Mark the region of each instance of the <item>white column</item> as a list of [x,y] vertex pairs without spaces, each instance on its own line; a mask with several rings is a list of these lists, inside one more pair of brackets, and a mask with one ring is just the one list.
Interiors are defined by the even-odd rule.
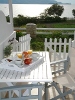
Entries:
[[9,10],[10,22],[12,26],[13,29],[13,11],[12,4],[12,0],[8,0],[9,2]]

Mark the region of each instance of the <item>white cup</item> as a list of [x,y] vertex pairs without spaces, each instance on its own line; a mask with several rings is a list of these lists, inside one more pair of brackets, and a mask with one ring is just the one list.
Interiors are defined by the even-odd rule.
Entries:
[[21,65],[22,64],[22,60],[17,59],[17,60],[14,61],[16,65]]

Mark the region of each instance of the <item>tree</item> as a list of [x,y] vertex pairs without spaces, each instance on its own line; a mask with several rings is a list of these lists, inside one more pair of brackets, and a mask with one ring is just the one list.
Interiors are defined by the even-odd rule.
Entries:
[[45,19],[48,15],[48,9],[49,8],[45,9],[43,13],[40,14],[40,18]]
[[75,19],[75,8],[74,10],[73,8],[72,13]]
[[64,10],[63,6],[61,6],[57,4],[54,4],[48,9],[48,13],[51,17],[53,14],[54,18],[56,16],[61,16]]

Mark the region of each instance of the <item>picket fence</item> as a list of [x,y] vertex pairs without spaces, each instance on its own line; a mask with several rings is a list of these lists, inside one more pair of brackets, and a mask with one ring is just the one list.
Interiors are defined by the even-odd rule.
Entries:
[[[49,50],[50,56],[50,60],[53,61],[60,60],[61,59],[65,59],[69,53],[70,51],[70,47],[74,45],[74,43],[71,38],[70,40],[69,38],[68,42],[66,38],[63,40],[60,38],[58,41],[56,37],[53,42],[52,38],[49,39],[49,41],[46,37],[45,39],[45,43],[44,41],[45,49],[45,51]],[[30,43],[31,39],[30,34],[27,34],[27,35],[20,37],[19,36],[19,40],[16,44],[15,43],[13,47],[17,48],[16,49],[15,51],[22,51],[30,49]]]
[[54,61],[66,58],[67,56],[68,53],[69,55],[70,48],[72,44],[72,40],[70,38],[68,42],[66,38],[65,37],[64,41],[62,41],[61,37],[58,41],[56,37],[53,42],[51,37],[49,40],[46,38],[45,37],[45,42],[44,43],[45,47],[45,51],[49,50],[50,56],[50,60],[53,61]]
[[28,35],[25,35],[21,37],[19,37],[19,41],[13,43],[13,51],[23,51],[31,49],[30,48],[30,43],[31,39],[30,34],[26,34]]

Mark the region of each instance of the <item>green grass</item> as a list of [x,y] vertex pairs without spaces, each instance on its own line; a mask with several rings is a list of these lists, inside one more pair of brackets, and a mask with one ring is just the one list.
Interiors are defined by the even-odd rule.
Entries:
[[[37,28],[75,28],[75,20],[68,20],[65,22],[53,23],[42,23],[36,24],[37,26]],[[26,28],[26,25],[22,25],[24,26],[19,26],[21,27],[24,28],[22,27]]]
[[75,20],[67,20],[66,22],[54,23],[47,23],[49,24],[45,23],[41,24],[37,24],[37,27],[40,28],[75,28]]
[[58,24],[54,24],[53,27],[54,28],[75,28],[75,25],[73,24],[61,23],[56,23]]
[[[74,24],[70,23],[71,24],[67,23],[54,23],[52,24],[43,24],[45,25],[40,24],[40,27],[37,28],[75,28],[75,22]],[[38,25],[37,24],[37,26],[38,26]]]

